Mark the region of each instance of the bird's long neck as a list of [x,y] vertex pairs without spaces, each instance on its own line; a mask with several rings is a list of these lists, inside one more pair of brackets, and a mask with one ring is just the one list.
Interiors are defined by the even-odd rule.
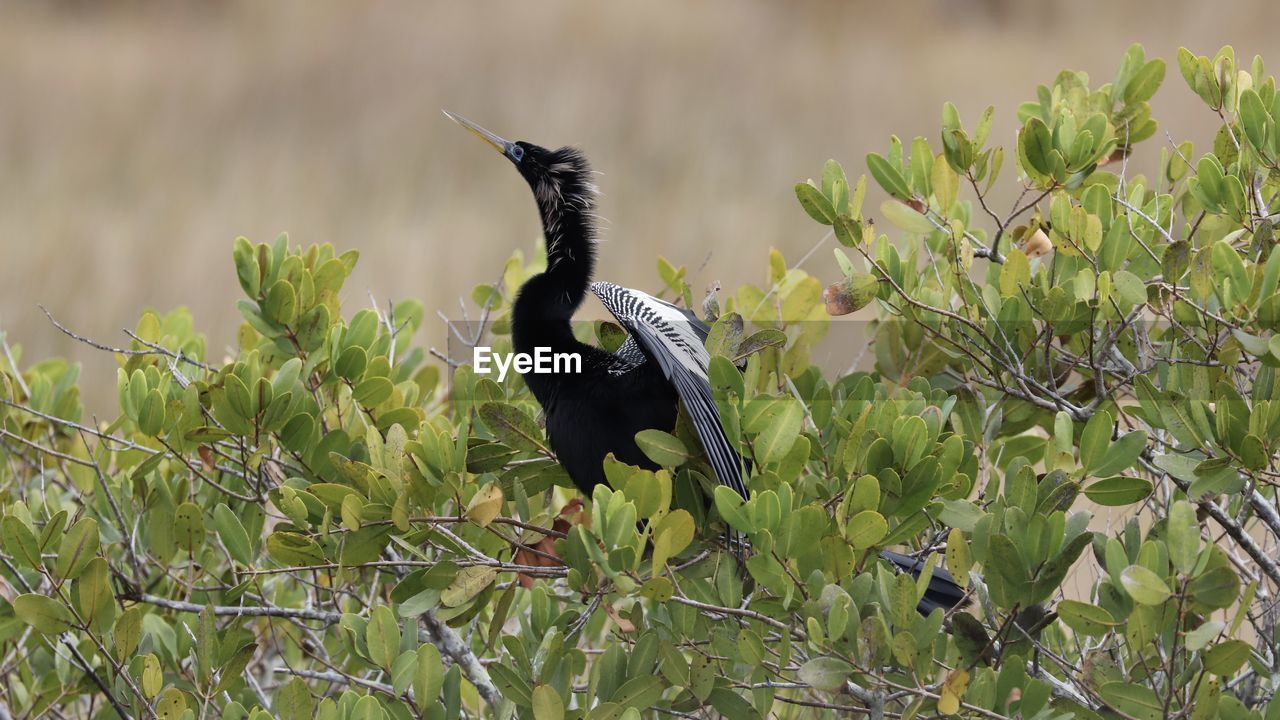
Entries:
[[547,347],[555,351],[579,350],[580,343],[573,337],[570,320],[584,298],[594,269],[594,251],[593,192],[584,178],[576,174],[533,187],[543,224],[548,269],[528,281],[521,289],[513,309],[513,341],[517,352],[531,352],[538,347]]
[[565,300],[575,309],[580,305],[587,291],[594,269],[595,259],[593,211],[594,204],[590,196],[570,199],[556,198],[545,203],[539,202],[546,244],[547,266],[546,275],[554,279],[554,284],[560,286],[566,295]]

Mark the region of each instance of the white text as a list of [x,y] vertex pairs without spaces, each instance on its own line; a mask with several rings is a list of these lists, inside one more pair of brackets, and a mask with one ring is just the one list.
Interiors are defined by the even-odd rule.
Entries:
[[473,351],[473,368],[476,373],[490,374],[495,366],[498,374],[497,381],[502,382],[511,368],[521,375],[531,374],[582,373],[582,359],[579,353],[562,353],[554,352],[548,347],[536,347],[533,353],[496,353],[488,346],[476,346]]

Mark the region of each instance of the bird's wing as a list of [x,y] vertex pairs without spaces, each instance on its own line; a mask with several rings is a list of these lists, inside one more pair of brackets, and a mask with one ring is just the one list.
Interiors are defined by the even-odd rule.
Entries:
[[608,372],[618,375],[624,374],[633,370],[648,360],[636,341],[634,336],[629,334],[622,344],[614,354],[616,358],[616,363]]
[[704,345],[709,327],[691,313],[639,291],[624,288],[608,282],[594,282],[590,288],[636,342],[642,352],[657,363],[677,391],[694,425],[719,483],[731,488],[746,499],[748,495],[742,476],[741,459],[725,435],[714,400],[708,378],[709,355]]

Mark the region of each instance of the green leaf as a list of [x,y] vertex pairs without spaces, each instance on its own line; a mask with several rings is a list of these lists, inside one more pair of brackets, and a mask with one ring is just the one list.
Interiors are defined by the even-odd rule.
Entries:
[[622,708],[633,708],[639,710],[647,709],[662,696],[663,685],[660,679],[652,675],[643,675],[633,678],[622,684],[613,694],[610,698],[610,702],[618,703]]
[[318,565],[325,562],[325,557],[319,546],[309,537],[296,533],[284,531],[277,531],[268,536],[266,545],[268,553],[272,559],[284,566],[303,566]]
[[287,280],[281,279],[274,283],[268,291],[266,300],[262,308],[264,316],[281,325],[292,325],[297,318],[298,305],[296,292],[294,288]]
[[843,688],[854,668],[847,662],[837,657],[820,657],[810,660],[800,667],[798,674],[801,681],[819,690],[830,692]]
[[342,378],[354,381],[363,375],[368,363],[368,357],[364,347],[352,346],[343,351],[334,365],[335,372]]
[[366,378],[354,387],[352,391],[352,398],[364,406],[370,408],[376,407],[391,397],[394,390],[394,386],[390,379],[383,377],[376,376]]
[[385,670],[390,670],[399,653],[401,634],[400,628],[395,616],[390,608],[384,605],[380,605],[372,609],[366,631],[366,639],[370,659]]
[[1094,482],[1082,490],[1088,499],[1100,505],[1114,507],[1127,505],[1139,502],[1149,496],[1153,489],[1151,483],[1145,479],[1134,477],[1118,476]]
[[732,527],[750,533],[754,528],[751,520],[743,509],[744,499],[735,490],[723,485],[717,485],[713,491],[713,498],[718,514]]
[[479,415],[489,429],[503,444],[521,451],[536,452],[547,452],[542,437],[542,433],[535,422],[523,411],[515,406],[504,403],[490,402],[482,405],[479,410]]
[[1200,548],[1200,528],[1194,508],[1187,501],[1179,500],[1170,508],[1166,522],[1167,528],[1166,544],[1168,549],[1170,560],[1175,568],[1182,573],[1189,573],[1196,563]]
[[1163,81],[1166,67],[1163,59],[1154,59],[1143,66],[1129,81],[1124,90],[1124,101],[1126,105],[1130,105],[1145,102],[1151,99]]
[[846,529],[847,540],[856,550],[863,550],[871,547],[884,538],[888,531],[888,524],[884,517],[879,513],[873,510],[865,510],[852,517],[848,522]]
[[837,240],[843,245],[847,247],[855,247],[861,244],[863,237],[863,227],[861,223],[851,216],[842,214],[835,219],[834,226],[834,230]]
[[74,620],[68,608],[61,603],[48,596],[33,593],[20,595],[13,600],[14,614],[22,621],[44,635],[57,635],[68,630]]
[[832,201],[833,205],[839,206],[848,202],[848,180],[842,165],[833,159],[828,159],[824,165],[821,181],[822,194]]
[[1268,150],[1267,133],[1268,122],[1270,117],[1258,93],[1251,88],[1243,91],[1239,99],[1239,119],[1249,143],[1261,154]]
[[1136,720],[1163,720],[1165,716],[1163,703],[1150,688],[1134,684],[1114,681],[1103,684],[1098,691],[1105,702],[1115,709]]
[[312,720],[314,716],[314,700],[306,682],[300,678],[294,678],[276,690],[272,699],[272,708],[281,720]]
[[1120,306],[1126,310],[1145,303],[1147,299],[1146,287],[1142,280],[1132,273],[1126,270],[1120,270],[1112,274],[1113,285],[1118,295],[1118,299],[1122,301]]
[[952,634],[961,657],[968,663],[975,663],[981,661],[989,662],[993,654],[993,649],[990,636],[981,622],[967,613],[956,613],[952,620]]
[[1074,537],[1055,555],[1041,566],[1035,576],[1035,581],[1030,602],[1038,604],[1046,600],[1059,590],[1071,567],[1092,541],[1093,532],[1085,531]]
[[1193,579],[1189,586],[1192,597],[1198,602],[1212,608],[1222,608],[1229,607],[1238,598],[1240,580],[1232,568],[1225,566],[1218,566],[1204,572]]
[[760,352],[771,347],[783,347],[787,339],[785,333],[773,328],[767,328],[756,332],[742,340],[732,358],[734,363],[740,363],[752,355]]
[[3,543],[4,550],[21,564],[34,569],[41,567],[42,563],[40,549],[35,536],[23,521],[11,515],[6,515],[0,522],[0,539]]
[[835,221],[837,214],[830,201],[815,187],[807,183],[797,183],[795,187],[796,196],[806,213],[816,221],[824,225],[832,225]]
[[1159,605],[1165,602],[1171,595],[1171,591],[1162,578],[1150,570],[1140,565],[1131,565],[1121,572],[1121,584],[1133,599],[1141,605]]
[[164,399],[158,389],[151,389],[147,393],[138,411],[138,430],[147,436],[155,436],[161,433],[164,427],[166,412]]
[[197,617],[195,632],[196,668],[200,682],[206,682],[212,677],[214,656],[219,643],[212,605],[206,605]]
[[1164,281],[1172,283],[1179,282],[1189,267],[1190,261],[1190,243],[1184,240],[1180,240],[1167,246],[1161,259],[1162,274]]
[[972,532],[979,521],[988,514],[974,503],[967,500],[945,500],[939,518],[943,523],[966,532]]
[[248,566],[252,564],[253,554],[248,534],[239,518],[225,503],[219,503],[215,509],[213,515],[215,529],[224,546],[232,558],[243,565]]
[[256,261],[252,244],[245,237],[237,237],[234,243],[233,256],[237,277],[243,290],[248,297],[257,298],[260,287],[260,270]]
[[1072,600],[1064,600],[1057,605],[1057,613],[1064,623],[1073,630],[1084,635],[1099,636],[1106,634],[1110,629],[1118,624],[1110,612],[1096,605]]
[[203,545],[205,530],[202,508],[194,503],[186,502],[179,506],[175,512],[174,519],[174,538],[179,548],[189,553],[194,553]]
[[124,660],[133,656],[139,645],[141,639],[143,612],[140,606],[135,606],[125,611],[116,619],[113,631],[114,643],[113,651],[117,659]]
[[1235,674],[1249,658],[1251,651],[1251,645],[1240,640],[1229,640],[1218,644],[1206,651],[1204,655],[1205,668],[1215,674],[1225,677],[1229,677]]
[[246,385],[237,375],[229,373],[224,377],[223,384],[226,400],[231,410],[242,420],[250,420],[255,417],[256,413],[252,405],[250,394]]
[[1028,571],[1017,548],[1008,537],[1002,534],[996,534],[989,537],[986,564],[994,570],[1005,590],[1010,605],[1021,602],[1028,591],[1029,580]]
[[1185,638],[1186,644],[1186,648],[1191,651],[1198,651],[1202,649],[1219,636],[1225,626],[1224,622],[1211,620],[1205,622],[1195,629],[1187,632]]
[[669,433],[656,429],[646,429],[637,433],[635,439],[638,446],[650,460],[663,467],[674,468],[686,462],[689,456],[687,449],[682,441]]
[[1043,121],[1036,116],[1028,120],[1019,136],[1019,146],[1023,156],[1030,165],[1028,169],[1036,171],[1040,176],[1051,176],[1053,172],[1053,166],[1050,158],[1053,148],[1049,130]]
[[419,706],[428,705],[440,694],[444,681],[444,668],[440,652],[433,644],[421,644],[417,652],[413,690]]
[[115,606],[108,561],[101,557],[93,557],[86,566],[80,576],[75,582],[76,606],[81,618],[98,631],[109,628],[114,616]]
[[[800,433],[804,418],[804,406],[793,398],[787,397],[778,399],[762,404],[753,403],[748,409],[747,421],[743,424],[757,434],[753,446],[757,460],[765,464],[781,460],[787,455]],[[757,407],[761,409],[754,413]]]
[[90,517],[84,517],[67,530],[61,541],[55,571],[59,578],[76,578],[98,551],[100,540],[98,522]]
[[[211,443],[234,436],[234,434],[224,429],[210,426],[200,426],[187,431],[183,437],[190,442],[203,443]],[[157,454],[155,457],[163,458],[163,454]]]
[[1104,456],[1111,443],[1111,436],[1113,425],[1112,415],[1105,411],[1099,411],[1094,414],[1086,424],[1081,436],[1079,448],[1081,462],[1087,473],[1092,474],[1093,468],[1101,464]]
[[872,176],[885,191],[899,199],[905,200],[910,198],[912,194],[900,170],[891,165],[884,157],[876,153],[869,153],[866,159],[868,168]]
[[1122,436],[1110,445],[1105,452],[1101,460],[1091,473],[1099,477],[1107,477],[1127,470],[1137,459],[1146,448],[1147,438],[1146,432],[1142,430],[1135,430]]
[[218,671],[218,681],[215,689],[215,693],[223,692],[231,689],[237,681],[243,677],[245,670],[256,654],[258,647],[256,643],[248,643],[238,649],[232,656]]

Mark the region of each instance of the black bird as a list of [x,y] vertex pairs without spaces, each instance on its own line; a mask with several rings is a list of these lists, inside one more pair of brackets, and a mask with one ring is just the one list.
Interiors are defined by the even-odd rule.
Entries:
[[[650,428],[669,430],[675,426],[678,401],[683,401],[718,480],[746,497],[740,458],[723,432],[707,378],[708,354],[704,345],[709,327],[690,312],[643,293],[605,282],[591,282],[595,259],[594,201],[596,190],[586,158],[574,147],[551,150],[530,143],[507,141],[459,116],[446,112],[449,117],[481,138],[512,162],[533,191],[543,223],[548,269],[528,280],[520,289],[514,303],[511,325],[515,352],[532,354],[539,348],[582,356],[581,373],[527,374],[523,378],[544,410],[549,443],[577,487],[589,497],[596,485],[604,483],[603,460],[610,451],[621,461],[654,470],[655,466],[636,444],[635,433]],[[630,334],[616,354],[579,341],[572,333],[571,319],[590,289]]]
[[[597,484],[606,483],[602,463],[608,452],[624,463],[658,469],[637,446],[634,435],[643,429],[673,429],[679,402],[684,404],[718,482],[749,498],[743,477],[743,461],[724,433],[708,380],[709,356],[704,344],[710,328],[692,313],[644,293],[605,282],[591,282],[595,261],[595,187],[589,165],[581,152],[568,146],[552,150],[523,141],[508,141],[456,114],[444,113],[506,157],[531,187],[542,220],[548,269],[525,282],[518,292],[511,317],[514,351],[531,354],[539,347],[555,353],[577,353],[582,359],[581,373],[524,374],[524,380],[544,410],[549,444],[577,487],[589,497]],[[572,334],[571,319],[590,289],[630,335],[615,354],[581,342]],[[951,608],[965,595],[944,570],[936,569],[920,610],[926,614],[936,607]],[[919,575],[923,561],[887,551],[881,555],[899,570]]]

